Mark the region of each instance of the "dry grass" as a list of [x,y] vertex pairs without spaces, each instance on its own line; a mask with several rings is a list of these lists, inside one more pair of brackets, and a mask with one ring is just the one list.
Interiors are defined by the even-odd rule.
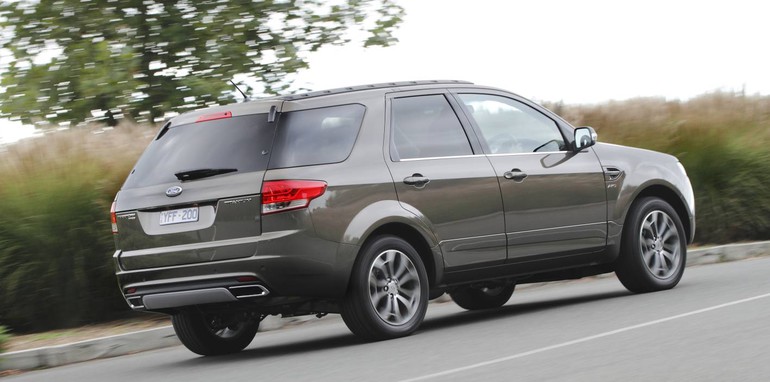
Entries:
[[623,101],[613,101],[596,105],[572,105],[548,104],[573,125],[591,125],[600,133],[600,139],[604,141],[656,149],[668,149],[674,138],[680,135],[719,135],[730,141],[735,141],[750,148],[757,148],[770,143],[770,96],[747,96],[741,93],[715,92],[700,96],[688,101],[668,100],[661,98],[639,98]]
[[[44,171],[57,171],[65,167],[77,166],[85,164],[96,164],[111,173],[130,168],[155,134],[156,128],[130,124],[126,124],[113,129],[91,126],[59,131],[49,131],[44,136],[22,140],[15,144],[6,146],[0,153],[0,169],[4,174],[24,177]],[[124,178],[126,173],[121,174]]]

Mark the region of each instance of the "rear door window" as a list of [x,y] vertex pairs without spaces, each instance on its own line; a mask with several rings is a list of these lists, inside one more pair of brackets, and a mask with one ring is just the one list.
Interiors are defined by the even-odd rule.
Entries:
[[338,106],[289,112],[283,113],[280,118],[269,166],[271,169],[313,165],[335,163],[344,161],[350,154],[361,126],[365,110],[365,106],[358,104],[351,104]]
[[183,172],[211,169],[234,169],[233,173],[264,171],[268,164],[268,154],[273,138],[275,123],[268,123],[268,114],[249,115],[211,121],[173,126],[163,133],[148,146],[124,184],[124,188],[136,188],[179,181],[175,174]]
[[391,156],[393,160],[403,159],[426,158],[469,155],[473,154],[472,148],[457,116],[445,96],[440,95],[413,96],[393,99],[392,106],[392,135]]

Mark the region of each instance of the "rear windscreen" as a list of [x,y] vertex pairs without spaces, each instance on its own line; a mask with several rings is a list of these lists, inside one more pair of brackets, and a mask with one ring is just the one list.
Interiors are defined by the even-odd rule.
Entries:
[[267,168],[275,124],[269,123],[267,114],[255,114],[224,119],[175,126],[162,133],[148,146],[124,184],[124,188],[136,188],[178,181],[176,173],[206,169],[235,169],[237,173],[262,171]]

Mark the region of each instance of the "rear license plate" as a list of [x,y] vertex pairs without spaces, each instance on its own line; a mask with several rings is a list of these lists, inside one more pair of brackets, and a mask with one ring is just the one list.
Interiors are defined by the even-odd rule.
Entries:
[[178,209],[174,210],[164,211],[160,212],[160,216],[159,225],[165,225],[181,223],[195,222],[198,221],[199,215],[199,207],[192,207],[190,208]]

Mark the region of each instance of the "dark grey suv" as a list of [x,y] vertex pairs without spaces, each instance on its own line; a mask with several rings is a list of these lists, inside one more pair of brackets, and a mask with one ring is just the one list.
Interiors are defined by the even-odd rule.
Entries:
[[180,340],[194,353],[212,355],[239,351],[250,343],[265,316],[339,313],[355,335],[371,341],[410,335],[422,323],[429,300],[447,293],[465,309],[490,309],[505,304],[518,284],[584,277],[614,271],[629,291],[646,292],[673,288],[683,275],[687,246],[694,234],[694,197],[688,178],[675,156],[596,142],[596,133],[589,127],[575,128],[548,110],[513,93],[458,81],[424,81],[370,85],[265,99],[190,112],[170,120],[146,149],[115,199],[112,215],[117,250],[114,256],[120,288],[132,309],[169,313]]

